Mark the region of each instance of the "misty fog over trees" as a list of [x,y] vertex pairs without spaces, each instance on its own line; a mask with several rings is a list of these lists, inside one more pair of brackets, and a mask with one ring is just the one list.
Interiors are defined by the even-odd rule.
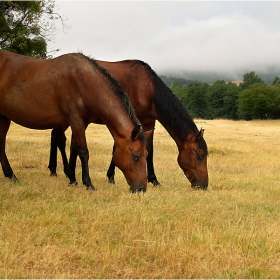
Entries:
[[277,76],[266,75],[263,79],[253,71],[243,75],[242,81],[238,82],[227,82],[223,80],[217,80],[211,84],[205,82],[194,80],[186,80],[182,78],[169,78],[165,76],[159,76],[170,88],[179,99],[188,111],[192,117],[206,119],[223,118],[236,120],[241,119],[249,120],[256,119],[280,119],[280,78]]

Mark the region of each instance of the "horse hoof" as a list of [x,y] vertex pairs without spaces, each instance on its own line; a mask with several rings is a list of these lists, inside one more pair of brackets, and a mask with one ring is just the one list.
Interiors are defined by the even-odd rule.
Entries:
[[154,185],[152,186],[161,186],[161,185],[157,180],[153,180],[151,183]]
[[88,189],[86,190],[96,191],[95,187],[93,185],[85,187]]
[[16,176],[13,174],[7,178],[11,179],[10,180],[14,181],[14,182],[18,180]]
[[108,179],[108,183],[113,184],[115,184],[115,181],[113,176]]
[[193,186],[194,185],[191,186],[193,190],[202,190],[206,191],[208,187],[207,185],[205,186],[199,186],[195,185]]
[[144,188],[139,188],[135,190],[134,190],[130,187],[129,191],[132,193],[145,193],[146,191],[146,189]]
[[149,179],[148,177],[148,183],[152,183],[154,187],[155,186],[161,186],[161,184],[160,184],[155,176],[153,176]]
[[76,181],[72,181],[67,185],[73,187],[78,187],[78,182]]

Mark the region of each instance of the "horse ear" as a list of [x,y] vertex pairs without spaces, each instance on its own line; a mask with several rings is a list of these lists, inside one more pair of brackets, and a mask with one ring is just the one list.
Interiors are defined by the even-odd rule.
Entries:
[[199,133],[199,135],[200,133],[199,138],[202,138],[204,134],[204,129],[202,127]]
[[204,131],[205,130],[201,128],[201,130],[192,137],[194,143],[195,142],[196,142],[203,137]]
[[153,129],[146,131],[144,131],[144,133],[147,139],[151,137],[152,136],[154,132],[154,127]]
[[133,130],[131,134],[131,137],[134,142],[139,136],[142,129],[142,126],[140,125],[136,125]]

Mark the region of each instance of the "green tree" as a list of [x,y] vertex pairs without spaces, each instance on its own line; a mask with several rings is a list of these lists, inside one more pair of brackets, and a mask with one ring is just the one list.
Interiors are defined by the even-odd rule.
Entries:
[[46,0],[40,1],[0,1],[0,49],[4,49],[9,51],[18,53],[24,55],[42,58],[47,58],[47,43],[52,40],[55,32],[55,28],[52,20],[60,19],[65,28],[64,22],[59,14],[54,11],[55,5],[54,0],[50,1]]
[[208,88],[207,93],[207,98],[209,106],[208,117],[212,119],[213,118],[223,118],[224,114],[224,93],[226,89],[226,85],[225,81],[221,80],[218,80],[212,85]]
[[276,76],[272,84],[273,85],[279,86],[280,84],[280,78],[277,76]]
[[176,95],[183,105],[188,111],[191,116],[197,118],[205,118],[207,113],[207,107],[206,90],[208,86],[206,83],[192,83],[187,87],[188,86],[183,86],[178,82],[174,82],[174,85],[170,88],[175,95]]
[[233,83],[230,83],[226,84],[223,100],[224,115],[223,118],[232,119],[238,119],[238,101],[239,95],[242,90],[240,87]]
[[256,119],[279,118],[280,114],[280,87],[270,86],[260,83],[262,84],[254,84],[249,87],[245,90],[240,93],[238,103],[238,110],[239,118],[247,120]]
[[179,83],[181,82],[175,81],[177,82],[174,82],[172,86],[170,88],[175,95],[177,96],[180,101],[184,104],[185,97],[187,89],[187,87],[185,86],[183,86]]
[[235,84],[231,83],[227,83],[222,80],[218,80],[212,85],[208,87],[207,93],[207,97],[209,106],[208,117],[211,118],[221,118],[238,119],[237,109],[238,111],[238,97],[240,90],[242,89]]
[[243,76],[243,83],[240,84],[240,86],[243,90],[248,88],[250,86],[256,83],[264,83],[262,79],[257,75],[256,76],[255,71],[251,71],[253,72],[245,73]]
[[205,83],[191,83],[187,88],[186,94],[183,103],[186,108],[189,112],[192,117],[199,118],[206,118],[207,116],[208,109],[207,96],[206,98],[207,89],[209,85]]

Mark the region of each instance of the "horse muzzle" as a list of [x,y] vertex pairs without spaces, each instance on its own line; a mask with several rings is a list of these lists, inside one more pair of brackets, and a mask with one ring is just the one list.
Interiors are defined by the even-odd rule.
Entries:
[[139,183],[141,184],[131,184],[130,188],[130,192],[133,193],[140,192],[144,192],[142,193],[146,192],[146,185],[143,183]]
[[207,184],[203,185],[199,186],[201,185],[192,185],[194,184],[191,185],[192,189],[197,190],[207,190],[208,189],[208,185]]
[[198,178],[196,178],[194,174],[189,173],[185,172],[185,177],[187,177],[191,184],[191,186],[193,189],[200,190],[207,190],[208,188],[208,177],[207,175],[207,179],[202,180]]

